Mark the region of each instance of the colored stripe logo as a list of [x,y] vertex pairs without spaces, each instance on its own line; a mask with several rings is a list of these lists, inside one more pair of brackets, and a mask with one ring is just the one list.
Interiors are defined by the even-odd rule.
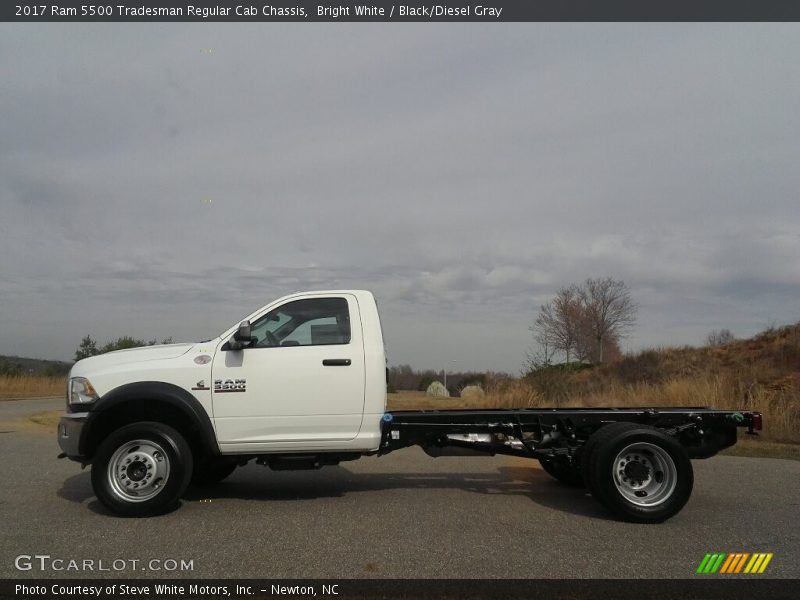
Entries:
[[700,563],[696,571],[697,574],[760,574],[764,572],[773,557],[773,553],[751,553],[741,552],[739,553],[706,553],[704,558]]

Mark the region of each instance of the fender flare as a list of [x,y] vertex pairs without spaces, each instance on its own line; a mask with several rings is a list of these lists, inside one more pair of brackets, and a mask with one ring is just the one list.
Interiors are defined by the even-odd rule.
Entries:
[[173,384],[159,381],[145,381],[126,384],[116,387],[99,398],[89,411],[86,426],[81,437],[81,448],[91,435],[92,425],[97,422],[102,414],[130,401],[144,401],[151,400],[166,403],[176,408],[187,417],[189,421],[198,431],[201,444],[206,452],[212,455],[216,455],[220,453],[214,428],[210,416],[197,398],[186,390]]

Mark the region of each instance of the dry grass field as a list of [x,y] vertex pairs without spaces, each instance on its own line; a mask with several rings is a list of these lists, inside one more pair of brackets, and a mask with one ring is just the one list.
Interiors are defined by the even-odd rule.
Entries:
[[65,379],[62,377],[26,376],[0,376],[0,399],[63,396],[65,393]]

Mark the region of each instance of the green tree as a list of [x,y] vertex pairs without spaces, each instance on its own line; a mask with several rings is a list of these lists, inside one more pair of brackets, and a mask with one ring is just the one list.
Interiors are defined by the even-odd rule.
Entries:
[[97,342],[88,335],[82,339],[75,353],[75,360],[76,362],[85,358],[99,354],[100,352],[97,347]]
[[[128,336],[122,336],[113,341],[109,342],[98,348],[97,342],[87,335],[82,340],[75,354],[75,361],[85,358],[118,350],[127,349],[159,344],[158,340],[154,339],[146,341]],[[168,337],[159,342],[162,344],[168,344],[172,343],[172,338]]]
[[133,338],[130,336],[122,336],[113,341],[106,344],[101,348],[100,353],[105,353],[113,351],[134,348],[149,345],[154,345],[147,342]]

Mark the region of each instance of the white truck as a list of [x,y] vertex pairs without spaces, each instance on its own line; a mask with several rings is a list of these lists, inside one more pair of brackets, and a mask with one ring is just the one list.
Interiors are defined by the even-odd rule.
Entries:
[[677,408],[538,409],[419,411],[386,411],[386,358],[377,305],[371,292],[351,290],[296,293],[267,304],[211,341],[122,350],[81,360],[74,365],[68,377],[66,414],[59,421],[58,440],[64,456],[91,467],[91,481],[98,499],[119,515],[144,516],[160,513],[175,505],[190,484],[215,484],[252,459],[273,469],[314,469],[367,455],[381,455],[416,444],[431,456],[504,454],[538,459],[546,471],[566,484],[587,487],[597,499],[622,518],[640,522],[660,522],[679,512],[690,496],[693,480],[690,458],[706,458],[735,443],[739,426],[751,433],[761,429],[761,414],[753,412],[723,411],[699,407]]

